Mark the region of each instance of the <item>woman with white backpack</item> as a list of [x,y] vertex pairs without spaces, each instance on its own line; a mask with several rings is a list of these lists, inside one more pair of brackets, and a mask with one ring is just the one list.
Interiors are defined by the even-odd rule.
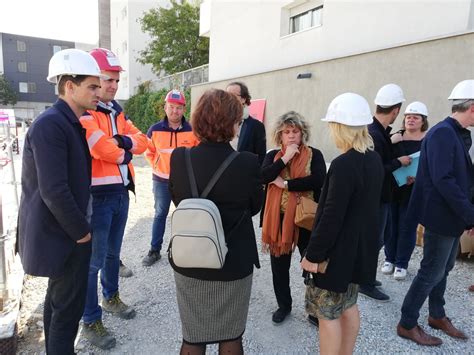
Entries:
[[[183,342],[181,348],[181,354],[205,354],[207,344],[219,343],[219,353],[243,354],[242,337],[246,325],[254,266],[260,268],[252,217],[260,211],[262,200],[262,183],[260,175],[260,168],[257,155],[247,152],[239,152],[222,173],[205,197],[217,206],[222,224],[227,250],[223,267],[205,268],[191,267],[199,264],[195,254],[190,253],[188,263],[184,258],[173,260],[173,256],[180,252],[175,235],[170,245],[170,263],[174,270],[178,306],[182,325]],[[191,123],[195,134],[200,141],[199,145],[188,150],[190,158],[190,170],[186,160],[186,148],[176,148],[172,154],[169,186],[173,201],[177,207],[184,200],[188,200],[197,196],[192,191],[192,180],[196,182],[197,195],[201,196],[212,177],[227,159],[236,153],[230,144],[242,119],[242,106],[237,97],[222,90],[209,90],[202,95],[192,115]],[[172,230],[186,230],[186,224],[193,225],[193,221],[176,219],[179,226],[172,226]],[[191,168],[194,179],[189,178]]]

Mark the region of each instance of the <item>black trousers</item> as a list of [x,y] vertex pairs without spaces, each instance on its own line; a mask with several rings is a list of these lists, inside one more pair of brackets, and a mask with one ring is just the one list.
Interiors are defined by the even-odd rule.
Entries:
[[[276,257],[271,255],[271,265],[273,282],[273,286],[278,305],[278,307],[287,310],[291,310],[292,306],[292,300],[290,286],[290,274],[289,272],[291,263],[292,253]],[[308,245],[311,234],[311,231],[301,228],[300,229],[297,247],[302,258]],[[302,282],[302,288],[303,286],[303,280]]]
[[89,264],[91,252],[91,242],[81,244],[77,244],[67,261],[65,267],[64,274],[57,278],[50,278],[49,281],[44,306],[44,324],[46,353],[49,355],[65,355],[74,354],[74,342],[78,331],[79,323],[84,310],[87,287]]

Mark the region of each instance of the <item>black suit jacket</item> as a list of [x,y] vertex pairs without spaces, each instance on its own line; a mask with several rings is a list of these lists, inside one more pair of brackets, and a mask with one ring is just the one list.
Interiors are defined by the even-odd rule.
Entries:
[[247,119],[243,120],[238,143],[237,150],[240,152],[247,151],[258,155],[258,160],[261,166],[263,161],[266,154],[266,138],[265,127],[263,123],[256,119],[249,116]]
[[[226,239],[228,251],[223,269],[219,270],[191,268],[178,268],[169,260],[175,271],[185,276],[207,280],[236,280],[247,276],[253,272],[253,266],[260,267],[252,219],[260,210],[263,196],[260,169],[257,156],[247,152],[243,152],[236,157],[224,172],[207,197],[217,205],[220,212]],[[199,193],[201,193],[214,173],[225,159],[229,155],[234,151],[229,143],[207,143],[201,142],[197,147],[191,148],[191,159]],[[185,163],[185,148],[181,147],[174,150],[171,157],[171,168],[169,186],[173,201],[176,205],[182,200],[192,197],[190,185]]]
[[57,277],[63,273],[67,260],[75,248],[80,247],[76,241],[86,236],[91,230],[87,215],[90,198],[91,170],[91,158],[85,135],[85,130],[67,103],[60,98],[53,106],[38,117],[29,129],[25,141],[22,165],[22,194],[19,212],[18,243],[20,256],[25,272],[34,276]]
[[379,155],[373,151],[362,154],[352,149],[333,160],[329,169],[323,188],[316,215],[315,222],[305,257],[312,262],[318,263],[329,259],[329,263],[325,274],[316,273],[315,282],[317,287],[340,293],[346,292],[349,283],[363,284],[373,281],[375,277],[378,255],[378,238],[380,199],[384,175],[383,165]]

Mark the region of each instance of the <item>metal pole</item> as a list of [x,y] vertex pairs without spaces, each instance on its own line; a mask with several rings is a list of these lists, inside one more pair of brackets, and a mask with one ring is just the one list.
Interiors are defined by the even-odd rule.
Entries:
[[18,195],[17,188],[15,172],[14,166],[13,155],[13,145],[11,140],[9,123],[7,121],[7,140],[10,144],[6,143],[8,144],[7,154],[9,159],[11,163],[11,170],[10,168],[11,176],[11,182],[13,186],[14,197],[14,201],[16,209],[18,209],[19,205]]

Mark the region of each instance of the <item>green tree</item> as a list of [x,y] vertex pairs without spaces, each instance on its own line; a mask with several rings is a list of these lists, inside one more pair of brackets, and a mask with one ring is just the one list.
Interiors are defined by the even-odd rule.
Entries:
[[202,65],[207,64],[209,60],[209,39],[204,37],[199,37],[199,9],[198,2],[190,3],[183,0],[170,0],[171,8],[155,8],[145,12],[143,17],[139,19],[143,31],[148,33],[152,39],[145,50],[141,51],[138,61],[143,64],[151,64],[154,72],[158,75],[165,73],[171,74],[193,68]]
[[10,84],[3,74],[0,74],[0,104],[5,105],[10,105],[8,104],[14,105],[18,102],[18,97],[16,93],[12,88]]
[[[128,117],[133,121],[134,125],[144,133],[146,133],[151,126],[165,117],[165,113],[164,109],[165,99],[168,89],[162,89],[156,92],[151,92],[145,83],[139,86],[137,94],[131,96],[124,106],[124,110]],[[184,92],[188,104],[186,107],[185,115],[186,119],[189,119],[190,107],[190,91],[189,89]]]

